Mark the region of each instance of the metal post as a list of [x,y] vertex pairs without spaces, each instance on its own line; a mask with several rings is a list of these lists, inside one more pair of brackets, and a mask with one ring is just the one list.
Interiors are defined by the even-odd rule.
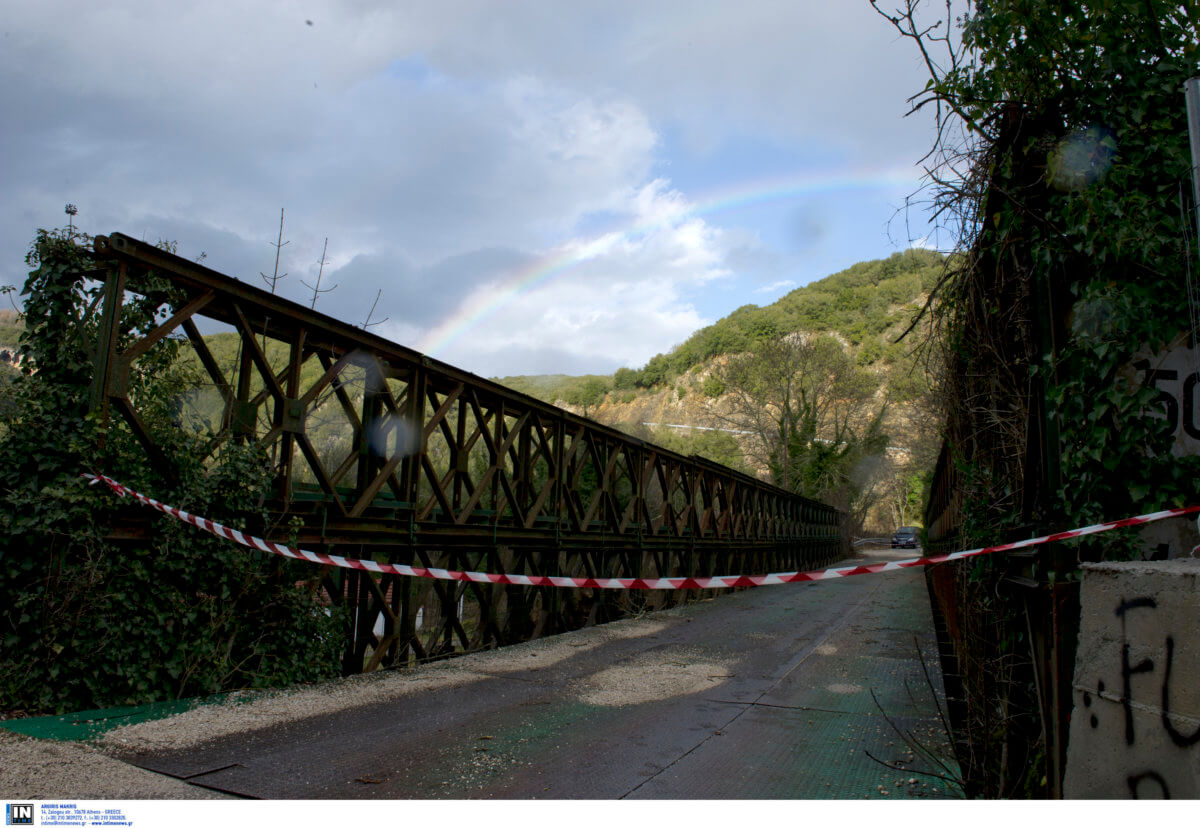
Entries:
[[1200,76],[1190,78],[1185,84],[1185,93],[1187,109],[1192,167],[1193,199],[1197,229],[1197,237],[1200,238]]
[[117,352],[120,333],[120,321],[128,269],[127,263],[123,261],[113,270],[109,270],[106,276],[103,298],[101,327],[97,341],[92,385],[90,389],[89,404],[90,411],[99,411],[107,423],[109,398],[112,389],[113,375],[118,356]]

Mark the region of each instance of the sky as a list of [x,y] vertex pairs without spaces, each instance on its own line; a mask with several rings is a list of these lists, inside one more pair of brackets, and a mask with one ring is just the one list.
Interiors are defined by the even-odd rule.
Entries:
[[281,208],[284,214],[278,293],[309,306],[326,238],[328,247],[317,310],[360,325],[371,315],[373,332],[483,376],[602,373],[640,365],[744,304],[768,304],[793,289],[862,261],[937,243],[919,209],[904,211],[905,199],[921,185],[920,161],[934,138],[929,115],[904,116],[927,77],[918,52],[863,0],[594,0],[436,0],[315,0],[178,3],[41,0],[6,5],[0,36],[0,284],[22,285],[25,253],[37,229],[66,226],[65,204],[76,204],[81,230],[177,242],[178,254],[255,285],[274,272]]

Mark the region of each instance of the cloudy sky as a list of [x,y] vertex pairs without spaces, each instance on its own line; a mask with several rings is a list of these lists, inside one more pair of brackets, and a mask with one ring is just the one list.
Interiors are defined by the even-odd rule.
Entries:
[[606,372],[639,365],[743,304],[768,304],[791,289],[853,264],[920,244],[928,232],[921,213],[895,215],[920,181],[917,163],[932,139],[928,117],[902,117],[926,78],[918,56],[864,0],[537,0],[325,0],[176,3],[43,0],[7,5],[0,33],[0,284],[21,284],[24,254],[37,228],[65,225],[64,204],[77,204],[82,230],[178,241],[179,254],[251,283],[272,272],[281,208],[286,210],[279,291],[308,305],[325,238],[329,246],[319,310],[361,324],[380,290],[375,332],[483,375]]

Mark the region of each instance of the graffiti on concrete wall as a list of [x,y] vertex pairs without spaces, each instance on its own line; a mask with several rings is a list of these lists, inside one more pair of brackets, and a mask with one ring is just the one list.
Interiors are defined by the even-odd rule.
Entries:
[[[1137,746],[1139,737],[1139,725],[1144,732],[1150,717],[1135,716],[1135,712],[1157,712],[1156,734],[1141,734],[1159,739],[1164,735],[1177,747],[1190,748],[1200,745],[1200,724],[1191,732],[1172,710],[1173,683],[1179,681],[1179,670],[1176,664],[1176,642],[1173,634],[1165,634],[1162,649],[1163,657],[1159,660],[1146,656],[1134,657],[1128,633],[1129,620],[1134,613],[1155,613],[1159,609],[1157,600],[1150,595],[1123,600],[1115,607],[1115,614],[1121,623],[1119,696],[1113,696],[1102,679],[1097,681],[1095,692],[1084,692],[1082,698],[1090,729],[1097,730],[1102,724],[1093,705],[1097,697],[1119,702],[1123,715],[1123,742],[1128,747]],[[1129,795],[1133,798],[1172,798],[1171,788],[1161,768],[1147,767],[1126,774]]]

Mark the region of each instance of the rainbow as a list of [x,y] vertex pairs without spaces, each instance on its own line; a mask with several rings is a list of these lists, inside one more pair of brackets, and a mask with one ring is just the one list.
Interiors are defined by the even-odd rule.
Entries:
[[710,215],[734,208],[802,196],[836,193],[904,188],[916,189],[919,177],[911,167],[831,173],[808,173],[794,176],[742,183],[734,187],[714,192],[677,210],[670,210],[649,220],[638,219],[623,228],[605,233],[586,240],[573,240],[556,248],[548,254],[508,274],[488,291],[478,291],[467,299],[456,311],[427,333],[417,345],[417,350],[429,355],[437,355],[476,325],[524,294],[563,275],[579,264],[603,254],[621,241],[633,239],[690,218]]

